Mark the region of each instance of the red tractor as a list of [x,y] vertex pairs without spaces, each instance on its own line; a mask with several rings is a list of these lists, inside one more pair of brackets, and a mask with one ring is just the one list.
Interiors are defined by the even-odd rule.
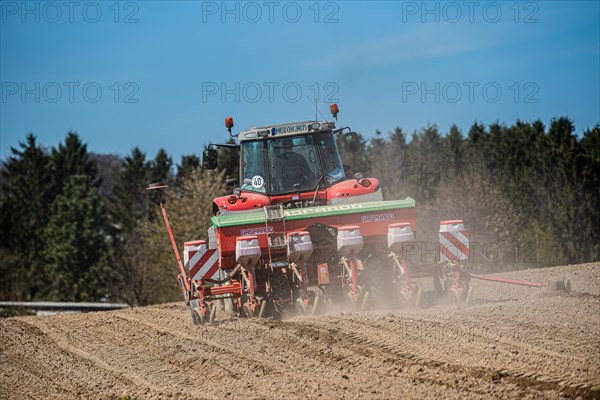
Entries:
[[[375,301],[396,302],[399,298],[413,304],[418,301],[419,290],[409,282],[407,266],[402,248],[405,242],[414,241],[416,229],[415,204],[414,199],[383,201],[381,186],[377,179],[364,177],[359,173],[347,178],[336,144],[336,135],[342,135],[346,151],[353,152],[359,148],[359,136],[348,127],[338,128],[333,121],[304,121],[292,123],[251,128],[236,134],[238,143],[210,146],[203,152],[203,169],[216,169],[219,146],[233,148],[240,151],[240,187],[232,190],[232,194],[214,199],[212,224],[208,229],[208,238],[184,243],[184,259],[182,263],[162,202],[163,215],[180,269],[179,284],[186,301],[190,306],[195,324],[210,321],[215,315],[217,301],[224,300],[235,312],[248,317],[269,316],[279,317],[288,312],[312,313],[331,304],[343,304],[354,309],[365,309]],[[234,125],[232,118],[226,118],[226,127],[230,133]],[[334,103],[329,108],[337,120],[338,107]],[[155,184],[151,189],[164,188]]]
[[[240,187],[233,189],[231,194],[213,199],[213,216],[206,239],[185,242],[182,263],[164,206],[160,203],[163,216],[179,268],[178,282],[195,324],[213,321],[219,301],[234,314],[247,317],[280,317],[289,312],[314,313],[332,306],[363,310],[375,304],[400,303],[411,306],[419,306],[422,290],[410,281],[406,250],[414,246],[416,230],[415,201],[411,198],[383,201],[379,180],[364,177],[359,173],[347,178],[336,144],[336,135],[342,135],[345,151],[354,152],[359,148],[359,137],[349,127],[339,128],[331,121],[304,121],[292,123],[251,128],[237,134],[237,143],[210,146],[203,152],[203,168],[209,170],[217,168],[218,147],[229,147],[240,151]],[[540,283],[471,275],[464,270],[462,261],[470,257],[470,238],[461,219],[440,222],[439,241],[440,264],[434,270],[434,288],[461,304],[466,304],[472,296],[471,278],[537,287],[544,286]],[[234,119],[228,117],[224,123],[231,134]],[[330,109],[337,121],[338,107],[332,103]],[[560,285],[570,289],[570,282],[564,278]],[[164,185],[154,184],[148,189],[162,189]]]

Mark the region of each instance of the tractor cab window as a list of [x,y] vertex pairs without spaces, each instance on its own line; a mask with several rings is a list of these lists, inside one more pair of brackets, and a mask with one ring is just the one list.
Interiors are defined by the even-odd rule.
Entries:
[[304,191],[314,189],[321,175],[321,171],[313,136],[304,136],[284,137],[268,141],[269,177],[270,193],[275,194],[299,191]]
[[337,148],[334,137],[332,133],[329,133],[318,136],[318,140],[322,159],[325,170],[327,184],[328,186],[341,180],[345,179],[345,175],[343,167]]
[[242,189],[262,193],[266,193],[266,178],[264,168],[264,141],[254,141],[252,142],[242,142],[242,165]]

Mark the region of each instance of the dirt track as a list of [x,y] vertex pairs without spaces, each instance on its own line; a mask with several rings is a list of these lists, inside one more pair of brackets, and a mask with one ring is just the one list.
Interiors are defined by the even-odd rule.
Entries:
[[[390,310],[366,313],[339,313],[313,317],[297,317],[287,321],[259,320],[228,320],[209,326],[192,326],[186,306],[178,303],[115,312],[10,318],[0,321],[0,398],[116,398],[126,395],[136,398],[290,398],[311,397],[334,398],[412,398],[567,397],[600,398],[600,263],[507,273],[502,276],[551,282],[564,274],[572,280],[573,292],[567,296],[548,290],[474,281],[476,305],[464,308],[437,306],[421,310]],[[429,290],[432,285],[427,280],[421,286]]]

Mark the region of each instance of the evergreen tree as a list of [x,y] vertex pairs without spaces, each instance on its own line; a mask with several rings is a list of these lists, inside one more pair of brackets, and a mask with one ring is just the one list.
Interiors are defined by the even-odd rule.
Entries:
[[580,206],[579,218],[581,242],[584,247],[581,256],[583,262],[600,259],[600,167],[600,124],[597,124],[594,128],[586,130],[581,141],[581,172],[582,192],[581,197],[577,199]]
[[149,218],[149,207],[148,196],[146,189],[150,180],[152,166],[150,162],[146,161],[145,154],[136,146],[130,154],[124,158],[118,181],[115,188],[114,195],[114,200],[112,206],[112,215],[113,223],[117,224],[125,233],[130,232],[138,221]]
[[483,161],[485,158],[483,154],[487,140],[487,133],[484,125],[475,122],[469,130],[466,141],[465,145],[465,149],[467,156],[472,162],[477,161]]
[[350,178],[356,173],[361,173],[366,177],[371,171],[371,164],[369,156],[369,150],[366,138],[359,133],[358,135],[360,146],[356,152],[349,152],[345,149],[344,142],[344,137],[341,135],[337,135],[336,140],[337,144],[343,164],[349,167],[349,171],[347,171],[347,177]]
[[69,132],[66,137],[64,143],[59,143],[58,147],[52,149],[51,156],[51,163],[54,195],[59,195],[62,191],[63,187],[72,175],[84,175],[89,177],[92,184],[98,188],[101,184],[101,180],[97,177],[98,173],[96,164],[90,157],[87,151],[87,145],[83,143],[75,132]]
[[[115,272],[117,278],[113,288],[115,297],[134,305],[144,305],[160,302],[181,300],[176,277],[179,271],[177,267],[162,218],[158,207],[154,207],[153,212],[157,215],[153,220],[140,221],[131,233],[123,251],[122,260]],[[163,198],[169,203],[169,217],[176,240],[207,239],[205,228],[209,226],[212,215],[212,200],[225,190],[224,172],[207,171],[201,174],[194,172],[187,178],[183,179],[177,191],[166,191]]]
[[119,168],[123,161],[122,158],[114,154],[101,154],[90,152],[89,155],[91,160],[96,164],[98,172],[98,178],[101,182],[99,189],[99,193],[108,201],[112,200],[115,185],[118,178],[118,174]]
[[389,144],[386,140],[386,148],[390,156],[384,160],[389,160],[392,162],[380,162],[377,164],[386,166],[387,173],[381,177],[374,173],[373,176],[382,180],[383,189],[387,199],[398,198],[404,198],[408,196],[414,196],[414,192],[410,184],[415,169],[413,160],[410,159],[408,152],[408,146],[405,133],[400,127],[396,127],[389,137]]
[[[127,247],[135,248],[138,243],[138,251],[142,250],[139,244],[142,234],[139,230],[139,226],[150,219],[151,209],[156,205],[150,200],[149,193],[146,189],[149,183],[152,170],[152,163],[146,160],[145,154],[136,146],[130,154],[123,159],[115,186],[110,212],[114,239],[109,248],[111,270],[115,273],[111,277],[110,288],[118,287],[120,282],[127,279],[122,277],[122,271],[127,271],[132,268],[130,258],[127,254]],[[118,293],[113,292],[112,294],[118,298]]]
[[150,178],[151,182],[163,182],[169,184],[173,177],[172,170],[173,162],[171,157],[167,154],[165,150],[161,148],[158,152],[156,156],[151,165]]
[[444,141],[446,145],[446,151],[449,156],[449,161],[461,168],[463,160],[464,147],[462,134],[459,129],[456,125],[452,125],[449,132]]
[[393,133],[390,134],[390,143],[394,149],[394,153],[398,154],[398,153],[402,154],[406,152],[407,148],[406,136],[403,131],[401,127],[396,127]]
[[554,265],[561,265],[565,263],[580,261],[583,240],[577,240],[581,227],[581,223],[585,222],[586,216],[580,214],[581,207],[579,203],[583,195],[583,188],[578,169],[578,160],[580,152],[580,146],[574,133],[575,127],[572,121],[567,118],[552,119],[548,132],[548,137],[552,150],[551,154],[553,166],[549,200],[545,205],[545,216],[553,228],[558,247],[554,251],[556,255]]
[[437,190],[443,180],[442,169],[445,165],[445,161],[442,152],[443,148],[442,144],[443,140],[436,125],[429,125],[417,133],[415,132],[409,145],[409,152],[412,153],[410,158],[417,173],[412,174],[415,192],[412,197],[419,201],[433,201]]
[[[551,120],[548,128],[539,120],[531,122],[517,121],[511,125],[473,123],[465,138],[455,125],[443,136],[434,124],[415,132],[409,141],[400,127],[385,137],[378,130],[370,140],[360,135],[360,149],[353,153],[346,153],[341,135],[337,138],[343,162],[351,165],[350,178],[357,172],[380,179],[386,199],[413,197],[417,202],[419,240],[436,241],[439,219],[462,218],[475,240],[500,243],[507,255],[504,262],[509,268],[523,259],[513,261],[511,256],[521,244],[534,244],[539,266],[543,266],[600,260],[600,124],[577,136],[573,120],[563,117]],[[116,156],[90,154],[77,133],[69,132],[62,143],[48,153],[39,146],[31,133],[0,167],[0,298],[25,301],[46,298],[62,300],[97,300],[111,287],[112,294],[133,304],[142,304],[170,300],[178,295],[174,278],[177,269],[164,269],[172,256],[154,200],[145,189],[150,181],[173,181],[172,160],[162,148],[150,162],[138,147],[122,160]],[[177,238],[197,239],[198,226],[207,227],[211,213],[211,199],[224,191],[226,177],[237,176],[238,152],[221,148],[219,158],[220,174],[201,170],[199,156],[183,156],[176,177],[177,190],[165,194]],[[104,201],[108,200],[112,225],[108,226]],[[197,223],[189,225],[190,216]]]
[[193,172],[200,171],[200,160],[198,156],[191,154],[193,155],[183,155],[181,160],[181,164],[177,166],[177,186],[180,186],[183,179],[190,177]]
[[[36,137],[31,133],[26,136],[26,142],[19,143],[20,149],[11,148],[12,154],[4,164],[1,172],[2,178],[2,203],[0,207],[1,226],[0,233],[2,246],[8,248],[10,252],[18,257],[18,275],[22,281],[29,283],[26,293],[21,292],[22,299],[26,300],[36,297],[39,288],[43,285],[41,269],[44,260],[39,253],[40,246],[43,241],[43,230],[48,220],[49,212],[49,205],[52,200],[52,194],[50,168],[50,158],[36,142]],[[11,291],[9,287],[5,290]]]
[[375,137],[371,139],[370,145],[368,151],[368,157],[373,160],[386,160],[386,162],[376,162],[372,163],[369,175],[379,180],[386,198],[390,196],[395,196],[398,194],[397,190],[398,188],[396,180],[397,174],[401,168],[399,160],[394,153],[394,149],[392,148],[379,130],[375,131]]
[[50,218],[44,232],[43,240],[46,263],[44,270],[45,281],[44,298],[61,301],[97,301],[106,293],[107,253],[105,241],[106,227],[106,213],[103,201],[87,175],[72,175],[68,179],[61,194],[54,199],[51,208]]

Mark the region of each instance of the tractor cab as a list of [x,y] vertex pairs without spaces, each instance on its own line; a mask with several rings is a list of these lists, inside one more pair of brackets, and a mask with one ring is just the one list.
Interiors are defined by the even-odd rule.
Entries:
[[291,193],[313,192],[322,189],[345,179],[344,169],[337,149],[333,132],[335,124],[327,122],[299,122],[290,124],[268,127],[255,128],[241,133],[238,137],[240,141],[240,181],[242,190],[270,195],[280,195]]
[[[215,199],[213,209],[215,214],[256,211],[262,207],[281,203],[288,207],[299,207],[354,202],[339,197],[352,197],[379,191],[375,196],[369,196],[369,200],[379,200],[381,196],[378,183],[359,176],[349,180],[345,173],[336,142],[336,135],[343,134],[346,152],[355,152],[359,146],[358,134],[354,132],[348,127],[337,129],[333,121],[301,121],[298,122],[250,128],[235,135],[239,144],[209,145],[203,154],[203,169],[213,169],[217,166],[217,147],[234,147],[240,151],[240,187],[233,190],[233,195]],[[233,119],[228,117],[225,124],[231,134]]]

